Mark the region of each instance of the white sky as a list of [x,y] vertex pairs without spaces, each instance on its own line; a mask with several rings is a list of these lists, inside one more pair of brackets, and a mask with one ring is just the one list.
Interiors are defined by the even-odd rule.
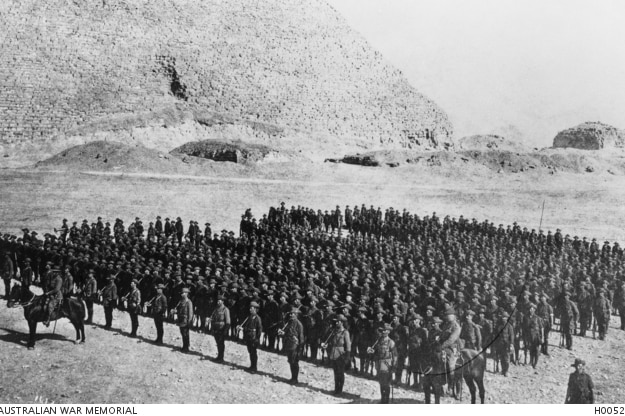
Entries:
[[600,121],[625,129],[625,0],[328,0],[387,60],[402,71],[414,87],[438,103],[450,116],[458,138],[467,135],[493,133],[505,126],[513,125],[520,129],[527,144],[540,147],[549,146],[558,131],[586,121]]

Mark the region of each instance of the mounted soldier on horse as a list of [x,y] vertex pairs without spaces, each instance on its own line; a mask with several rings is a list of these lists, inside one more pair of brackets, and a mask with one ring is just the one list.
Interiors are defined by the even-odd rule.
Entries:
[[14,286],[12,290],[12,294],[11,298],[14,300],[18,299],[20,304],[24,309],[24,316],[28,323],[29,327],[29,339],[27,344],[29,349],[34,349],[37,323],[42,321],[47,327],[50,321],[55,321],[61,318],[68,318],[76,330],[76,342],[85,343],[84,323],[83,322],[86,314],[83,302],[74,298],[63,299],[61,292],[63,279],[61,278],[59,270],[52,270],[53,275],[50,280],[47,290],[44,294],[38,296],[31,292],[29,286]]

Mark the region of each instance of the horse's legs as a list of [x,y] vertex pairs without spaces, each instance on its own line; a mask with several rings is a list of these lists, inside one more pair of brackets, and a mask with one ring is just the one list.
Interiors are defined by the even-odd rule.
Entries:
[[82,320],[79,320],[79,325],[78,329],[80,333],[80,343],[84,343],[85,341],[85,337],[84,324]]
[[469,389],[471,396],[471,404],[475,404],[476,402],[476,388],[475,383],[473,379],[470,375],[464,375],[464,379]]
[[29,340],[27,345],[28,349],[34,349],[35,345],[36,330],[37,326],[37,321],[35,320],[30,320],[28,321],[29,329]]
[[481,404],[484,404],[485,400],[485,391],[483,377],[479,377],[481,378],[477,378],[476,381],[479,391],[480,401],[481,399]]

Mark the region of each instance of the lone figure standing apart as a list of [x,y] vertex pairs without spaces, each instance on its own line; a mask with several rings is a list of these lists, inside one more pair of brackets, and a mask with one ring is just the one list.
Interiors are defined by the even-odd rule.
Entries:
[[593,391],[594,385],[590,376],[590,375],[585,372],[585,361],[580,359],[575,359],[575,363],[571,365],[575,368],[575,372],[571,373],[569,377],[568,386],[566,395],[565,404],[594,404],[594,395]]
[[289,313],[289,319],[284,329],[279,329],[278,334],[279,335],[283,336],[283,340],[284,350],[286,353],[291,372],[291,376],[290,383],[294,384],[298,384],[299,364],[299,357],[304,344],[304,340],[303,327],[302,323],[298,320],[297,315],[299,312],[299,308],[293,307]]
[[381,404],[388,404],[390,395],[393,370],[396,366],[397,362],[397,354],[395,342],[389,338],[389,334],[392,329],[391,324],[385,324],[384,327],[380,328],[381,334],[378,340],[373,347],[368,348],[368,354],[374,354],[375,362],[378,380],[380,385],[381,397]]
[[189,329],[193,321],[193,306],[191,300],[188,298],[190,290],[186,287],[182,289],[181,299],[177,307],[177,324],[179,327],[182,338],[183,344],[181,352],[185,353],[189,352]]
[[322,349],[327,349],[328,353],[328,357],[332,364],[334,375],[334,380],[335,386],[334,395],[342,395],[345,377],[345,366],[350,360],[350,353],[351,343],[349,333],[343,326],[347,320],[344,315],[340,314],[335,319],[334,327],[329,337],[327,342],[322,344]]
[[243,328],[244,338],[250,358],[250,364],[249,371],[253,373],[257,371],[257,362],[258,358],[257,349],[260,344],[260,340],[262,329],[262,322],[257,313],[259,307],[258,303],[252,301],[250,305],[250,314],[244,322],[244,324],[237,327],[237,332]]

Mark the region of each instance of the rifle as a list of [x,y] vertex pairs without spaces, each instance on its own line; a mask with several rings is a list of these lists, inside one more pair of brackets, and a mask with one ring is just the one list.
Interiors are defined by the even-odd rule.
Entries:
[[242,328],[248,320],[249,319],[249,315],[240,325],[237,325],[236,330],[236,335],[238,339],[239,332],[244,328]]

